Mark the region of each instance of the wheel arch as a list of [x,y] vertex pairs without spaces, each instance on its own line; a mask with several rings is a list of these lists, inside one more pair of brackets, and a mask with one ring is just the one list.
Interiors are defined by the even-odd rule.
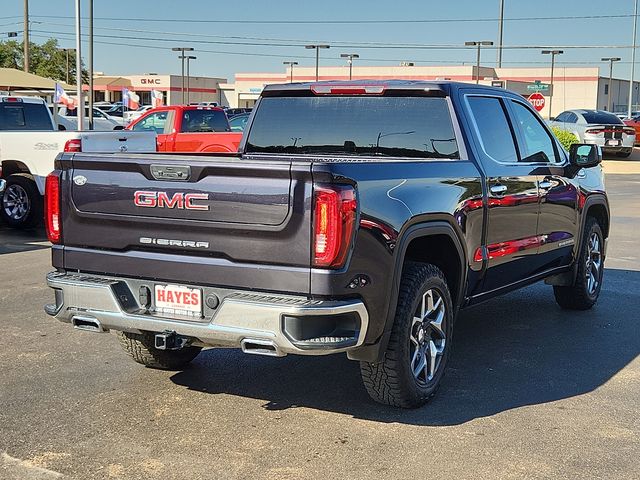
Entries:
[[430,263],[438,267],[445,274],[452,298],[455,313],[464,301],[464,288],[466,284],[467,264],[467,254],[462,242],[453,226],[445,221],[429,221],[412,225],[401,235],[396,245],[392,286],[384,330],[381,338],[377,343],[348,353],[350,359],[365,361],[375,363],[380,361],[387,347],[391,330],[395,317],[401,279],[406,261],[413,261]]
[[17,173],[23,173],[32,174],[31,170],[27,164],[21,161],[17,160],[5,160],[1,162],[2,170],[2,177],[6,179],[10,175]]

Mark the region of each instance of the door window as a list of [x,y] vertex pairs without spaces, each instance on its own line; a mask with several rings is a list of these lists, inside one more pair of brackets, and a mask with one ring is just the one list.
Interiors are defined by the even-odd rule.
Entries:
[[563,112],[555,118],[555,121],[560,122],[567,122],[569,117],[569,112]]
[[510,127],[500,98],[490,97],[470,96],[468,100],[475,122],[483,149],[487,155],[499,162],[517,162],[518,159],[512,132]]
[[166,134],[171,133],[172,127],[172,118],[171,111],[159,111],[149,115],[132,127],[133,131],[154,131],[158,134]]
[[578,117],[575,113],[571,112],[568,112],[567,115],[567,119],[564,121],[567,123],[577,123],[578,119]]
[[557,160],[554,141],[536,116],[525,106],[518,102],[512,101],[513,119],[516,126],[520,134],[518,143],[520,150],[522,162],[556,162]]

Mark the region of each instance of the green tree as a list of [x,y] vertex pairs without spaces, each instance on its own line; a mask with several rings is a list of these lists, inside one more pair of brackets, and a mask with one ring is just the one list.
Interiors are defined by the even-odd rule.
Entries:
[[[29,71],[34,74],[60,81],[66,81],[67,75],[67,53],[59,47],[57,40],[52,38],[41,44],[30,42],[30,60]],[[0,42],[0,67],[23,69],[24,62],[23,49],[23,42],[11,41]],[[76,55],[75,50],[69,52],[69,80],[71,84],[75,84],[76,60]],[[83,62],[82,75],[84,83],[88,82],[89,77]]]

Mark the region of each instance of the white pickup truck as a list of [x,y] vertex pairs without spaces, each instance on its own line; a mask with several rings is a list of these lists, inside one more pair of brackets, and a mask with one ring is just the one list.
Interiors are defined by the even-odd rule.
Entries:
[[34,97],[0,96],[0,181],[1,200],[0,209],[0,217],[5,224],[20,228],[32,226],[42,221],[42,209],[45,178],[53,170],[55,157],[63,151],[104,152],[156,152],[156,136],[154,132],[112,131],[59,131],[54,122],[51,113],[42,99]]

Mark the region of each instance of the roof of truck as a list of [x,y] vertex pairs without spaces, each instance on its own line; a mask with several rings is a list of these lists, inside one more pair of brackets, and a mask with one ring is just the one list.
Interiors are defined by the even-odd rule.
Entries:
[[320,94],[332,94],[331,89],[341,90],[339,92],[345,94],[352,90],[356,90],[359,88],[372,90],[365,93],[380,94],[386,90],[424,90],[442,93],[448,95],[453,91],[463,87],[505,92],[505,90],[499,87],[442,80],[413,80],[391,79],[380,80],[372,79],[366,79],[364,80],[307,82],[280,84],[273,84],[265,86],[263,92],[267,94],[272,93],[290,91],[310,90],[315,93]]

